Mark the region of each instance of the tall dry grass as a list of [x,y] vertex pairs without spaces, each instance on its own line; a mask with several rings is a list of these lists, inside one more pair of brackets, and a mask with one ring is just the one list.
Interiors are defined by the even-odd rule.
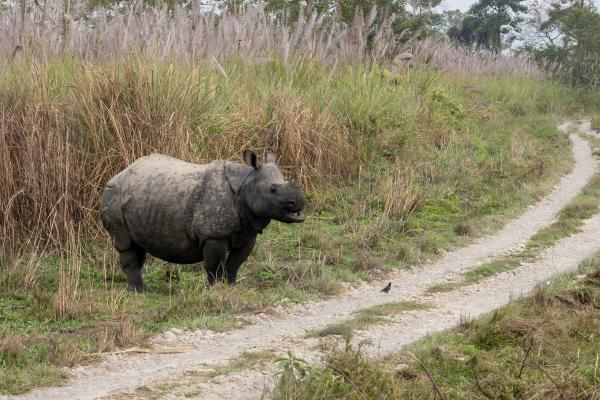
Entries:
[[422,67],[428,67],[442,72],[456,74],[469,74],[479,76],[494,76],[506,74],[516,74],[533,78],[541,78],[544,74],[540,68],[528,58],[523,56],[513,56],[507,54],[475,51],[467,47],[455,46],[447,40],[440,41],[434,38],[428,38],[413,45],[412,52],[404,64]]
[[141,1],[109,9],[100,7],[90,10],[85,1],[69,1],[47,0],[41,6],[33,2],[21,1],[26,7],[13,6],[0,9],[0,55],[7,59],[18,59],[26,55],[38,58],[73,56],[80,60],[93,60],[101,58],[116,58],[133,54],[141,56],[162,59],[176,58],[190,62],[214,62],[218,69],[220,61],[239,56],[246,62],[262,62],[276,58],[284,63],[311,60],[316,60],[332,65],[364,65],[389,61],[402,68],[417,65],[455,73],[491,75],[516,73],[539,78],[542,73],[530,59],[474,51],[454,46],[448,41],[437,38],[421,41],[395,34],[392,29],[395,16],[378,17],[375,6],[367,16],[358,6],[352,24],[346,24],[334,16],[312,14],[306,17],[300,13],[296,21],[285,23],[267,13],[260,6],[248,7],[242,12],[217,14],[203,11],[199,1],[194,1],[189,8],[178,4],[173,10],[163,6],[148,7]]
[[278,154],[280,165],[298,172],[305,187],[312,187],[316,178],[333,180],[351,173],[354,152],[346,132],[333,113],[325,110],[318,112],[284,89],[248,95],[238,85],[205,70],[129,57],[119,65],[105,64],[34,63],[5,66],[6,80],[0,86],[0,199],[0,231],[5,254],[14,254],[21,248],[30,248],[33,240],[60,248],[71,240],[73,229],[81,230],[82,238],[98,232],[97,213],[99,197],[105,183],[120,170],[141,156],[156,152],[199,163],[219,158],[239,160],[243,148],[273,150]]
[[[366,18],[358,8],[354,22],[350,27],[335,19],[330,23],[324,23],[324,17],[314,14],[306,20],[303,16],[291,24],[280,23],[269,15],[260,7],[249,7],[243,12],[217,14],[201,10],[200,2],[193,2],[191,9],[177,4],[173,10],[162,6],[150,7],[138,2],[111,9],[100,7],[90,10],[84,1],[66,2],[50,0],[41,5],[28,4],[24,12],[17,6],[0,10],[0,51],[7,58],[17,56],[21,51],[40,57],[72,55],[85,60],[134,54],[161,58],[173,56],[196,62],[238,56],[247,61],[278,57],[286,62],[290,59],[315,59],[352,64],[385,58],[399,50],[399,45],[394,38],[391,27],[394,17],[390,16],[375,24],[375,10]],[[374,39],[372,46],[366,45],[371,34]]]
[[[386,109],[366,79],[382,64],[411,71],[427,69],[455,74],[539,76],[539,72],[527,61],[473,54],[442,41],[400,42],[391,30],[392,16],[376,22],[375,10],[366,16],[358,9],[351,25],[314,15],[285,26],[255,6],[241,13],[217,15],[200,11],[199,7],[167,9],[159,7],[125,6],[121,10],[87,9],[85,3],[50,0],[40,6],[25,2],[26,8],[8,6],[0,10],[0,236],[3,254],[16,254],[36,243],[64,249],[74,228],[86,239],[98,232],[97,203],[104,184],[114,174],[140,156],[156,152],[195,162],[205,162],[216,158],[237,159],[243,148],[277,151],[282,166],[295,169],[308,189],[321,179],[332,181],[355,172],[377,135],[379,117],[386,121]],[[334,84],[355,87],[354,93],[365,98],[345,99],[349,112],[332,97],[302,98],[310,89],[297,90],[293,85],[313,85],[312,79],[319,79],[324,92],[333,93]],[[348,79],[335,82],[340,73]],[[260,75],[252,66],[263,68]]]

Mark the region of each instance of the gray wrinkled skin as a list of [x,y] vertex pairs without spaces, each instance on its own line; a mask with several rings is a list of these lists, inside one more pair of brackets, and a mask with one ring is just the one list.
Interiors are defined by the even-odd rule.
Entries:
[[140,274],[147,253],[169,262],[186,264],[204,261],[210,285],[219,279],[235,285],[238,267],[247,257],[254,246],[257,234],[262,232],[273,218],[286,223],[300,222],[304,219],[300,213],[304,205],[304,196],[296,181],[286,182],[275,162],[275,156],[269,152],[264,165],[258,164],[256,154],[250,151],[244,151],[245,165],[222,160],[203,165],[192,164],[168,156],[156,154],[139,158],[107,183],[101,199],[100,214],[103,223],[113,240],[114,246],[119,253],[121,265],[127,276],[130,290],[143,291],[147,289]]

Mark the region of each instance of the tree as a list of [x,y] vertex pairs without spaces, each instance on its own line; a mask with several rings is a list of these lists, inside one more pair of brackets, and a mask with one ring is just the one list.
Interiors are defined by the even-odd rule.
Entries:
[[527,12],[527,7],[523,4],[525,0],[480,0],[469,9],[461,23],[452,27],[448,31],[448,35],[454,40],[461,44],[475,47],[479,49],[486,49],[497,52],[510,45],[514,40],[523,20],[521,15]]
[[440,33],[447,33],[449,30],[461,25],[462,22],[465,16],[460,10],[456,9],[457,10],[445,10],[441,13],[437,14],[432,14],[430,22],[430,26],[435,30]]
[[573,83],[579,86],[594,88],[600,87],[600,13],[591,1],[580,0],[556,1],[546,8],[543,4],[535,3],[529,23],[535,30],[521,50],[528,53],[544,64],[553,63],[561,65],[567,72],[566,77]]
[[267,12],[272,14],[278,18],[287,21],[296,21],[301,11],[305,19],[310,19],[314,14],[332,16],[335,10],[335,0],[254,0],[250,0],[251,3],[260,3],[264,5]]

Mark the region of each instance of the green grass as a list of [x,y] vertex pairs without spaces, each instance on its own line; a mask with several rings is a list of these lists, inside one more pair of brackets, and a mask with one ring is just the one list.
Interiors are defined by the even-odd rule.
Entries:
[[445,282],[443,283],[433,284],[426,289],[425,293],[430,294],[445,292],[452,291],[463,286],[462,282]]
[[259,364],[263,364],[275,360],[276,356],[273,350],[262,350],[264,351],[252,352],[244,352],[241,354],[234,360],[227,365],[216,367],[212,372],[208,373],[208,377],[213,377],[221,375],[231,374],[232,373],[255,368]]
[[420,303],[412,301],[399,301],[382,304],[358,311],[355,316],[345,321],[334,323],[323,328],[307,332],[306,337],[312,337],[341,336],[347,338],[351,338],[355,330],[365,330],[374,325],[389,323],[394,315],[400,314],[404,312],[415,310],[420,310],[430,308],[427,304]]
[[482,280],[506,271],[512,270],[536,258],[540,251],[550,247],[560,240],[578,232],[584,221],[597,214],[600,207],[600,174],[595,174],[579,195],[572,200],[559,212],[557,221],[539,231],[531,238],[522,251],[505,255],[471,269],[464,273],[459,281],[432,285],[425,292],[432,293],[451,291],[458,288],[478,283]]
[[428,309],[430,306],[426,304],[421,303],[414,301],[398,301],[396,302],[391,302],[374,306],[358,311],[357,314],[362,315],[368,315],[377,317],[392,316],[403,312]]
[[428,337],[411,346],[408,350],[379,359],[371,358],[360,349],[350,345],[326,347],[323,356],[323,368],[300,362],[282,364],[276,388],[269,395],[270,399],[357,398],[415,399],[432,397],[435,390],[438,398],[454,399],[487,398],[516,399],[537,398],[600,399],[600,349],[597,336],[600,329],[600,253],[583,262],[577,272],[556,278],[537,290],[533,296],[510,304],[480,319],[465,321],[455,329]]
[[[307,64],[292,69],[275,62],[249,66],[239,62],[224,64],[228,77],[207,68],[136,60],[82,66],[77,63],[57,60],[35,69],[4,67],[0,90],[0,109],[12,138],[28,138],[29,126],[14,121],[29,121],[38,131],[77,132],[71,146],[77,149],[68,172],[58,169],[64,162],[27,174],[52,183],[48,188],[26,187],[29,198],[44,215],[6,215],[5,226],[16,230],[3,238],[3,245],[18,247],[34,232],[54,243],[70,242],[66,252],[30,247],[0,259],[0,393],[20,393],[35,387],[64,381],[60,368],[95,359],[89,355],[143,343],[147,336],[175,326],[222,331],[244,326],[244,315],[275,306],[320,299],[340,293],[342,282],[353,284],[380,278],[392,269],[416,266],[437,257],[440,252],[463,244],[494,230],[544,194],[572,164],[568,139],[556,129],[559,114],[571,110],[570,89],[548,81],[535,81],[522,77],[461,77],[420,70],[398,73],[342,68],[334,72],[321,65]],[[301,226],[272,223],[258,241],[255,251],[240,270],[238,286],[206,288],[205,274],[194,267],[179,267],[179,280],[165,279],[165,262],[149,260],[145,277],[152,292],[140,295],[125,292],[126,282],[104,233],[100,230],[95,211],[99,191],[105,181],[135,155],[124,151],[140,145],[143,152],[161,151],[201,162],[220,157],[238,157],[241,146],[281,148],[283,165],[301,165],[306,175],[307,219]],[[47,148],[35,136],[30,144],[8,145],[12,149]],[[66,195],[52,191],[69,175],[71,191]],[[37,226],[53,213],[67,225]],[[76,222],[82,233],[73,240],[62,236]],[[25,154],[18,153],[24,165],[39,165]],[[53,202],[63,208],[63,198],[71,199],[68,207],[54,213]],[[31,179],[17,175],[13,182],[30,183]],[[17,186],[6,196],[6,202],[23,187]],[[304,152],[302,160],[293,159],[299,148]],[[362,324],[382,316],[365,316]],[[30,80],[34,74],[43,85]],[[301,147],[292,146],[301,137]],[[147,132],[140,143],[139,132]]]
[[591,119],[591,125],[592,129],[597,130],[595,131],[600,131],[600,116],[596,116]]
[[519,258],[509,256],[501,259],[492,261],[474,268],[465,273],[464,274],[464,284],[467,285],[476,283],[484,279],[506,271],[512,270],[521,264],[521,259]]

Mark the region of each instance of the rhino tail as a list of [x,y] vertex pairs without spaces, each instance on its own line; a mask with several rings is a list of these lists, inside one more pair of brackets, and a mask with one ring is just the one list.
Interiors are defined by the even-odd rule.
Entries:
[[122,208],[122,198],[120,188],[117,186],[107,185],[101,197],[100,206],[100,216],[103,225],[110,235],[112,239],[114,247],[119,251],[123,251],[128,250],[131,246],[132,242],[130,234],[124,219]]

